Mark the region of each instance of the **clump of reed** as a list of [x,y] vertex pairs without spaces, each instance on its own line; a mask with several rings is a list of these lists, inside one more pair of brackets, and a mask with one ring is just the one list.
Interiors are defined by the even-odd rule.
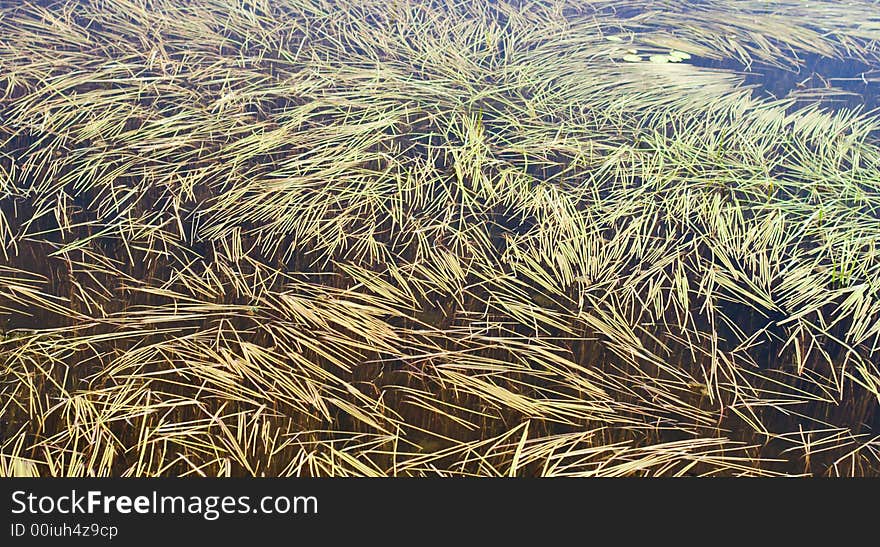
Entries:
[[[308,0],[60,1],[0,7],[0,475],[81,476],[443,476],[880,475],[880,258],[880,150],[874,113],[756,97],[735,71],[698,66],[697,59],[737,59],[742,63],[797,67],[800,53],[852,59],[879,66],[869,2],[702,2],[699,11],[678,2],[655,2],[639,11],[626,1],[447,3]],[[674,62],[627,62],[631,50],[653,56],[675,51]]]

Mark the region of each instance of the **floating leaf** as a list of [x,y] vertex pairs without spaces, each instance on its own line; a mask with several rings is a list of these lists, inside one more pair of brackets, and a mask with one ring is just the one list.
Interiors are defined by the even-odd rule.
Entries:
[[641,56],[637,55],[629,54],[625,55],[621,58],[625,61],[630,62],[639,62],[643,60]]
[[662,64],[664,63],[668,63],[670,59],[671,58],[665,55],[651,55],[649,58],[650,61],[654,63]]
[[691,55],[685,52],[680,51],[676,50],[673,50],[668,54],[670,58],[681,60],[686,60],[691,58]]
[[624,40],[618,35],[609,35],[604,38],[609,41],[617,42],[621,42]]

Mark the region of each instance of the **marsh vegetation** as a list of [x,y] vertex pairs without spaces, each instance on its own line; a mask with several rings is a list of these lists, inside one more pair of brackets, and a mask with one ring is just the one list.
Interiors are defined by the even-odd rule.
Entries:
[[[0,5],[0,475],[111,476],[478,476],[880,475],[880,119],[873,110],[880,81],[880,11],[874,1],[598,1],[478,2],[394,0],[61,0]],[[800,73],[806,59],[856,68],[839,79]],[[791,89],[766,88],[778,74],[793,74]]]

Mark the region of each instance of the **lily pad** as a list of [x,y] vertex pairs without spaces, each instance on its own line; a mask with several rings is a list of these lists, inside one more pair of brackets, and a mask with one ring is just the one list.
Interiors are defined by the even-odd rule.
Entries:
[[641,56],[632,54],[627,54],[622,57],[623,60],[629,62],[639,62],[643,60]]
[[680,51],[676,50],[673,50],[668,54],[670,58],[675,58],[681,60],[686,60],[691,58],[691,55],[685,52]]
[[604,38],[609,41],[617,42],[621,42],[624,40],[618,35],[609,35]]
[[652,55],[648,58],[651,62],[661,64],[668,63],[670,59],[668,56],[664,55]]

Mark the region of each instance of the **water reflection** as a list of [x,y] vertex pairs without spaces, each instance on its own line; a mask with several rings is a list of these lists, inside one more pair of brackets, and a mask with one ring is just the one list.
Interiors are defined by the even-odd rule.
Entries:
[[814,103],[833,109],[861,107],[865,110],[873,110],[880,106],[880,68],[854,59],[838,59],[811,53],[801,53],[799,67],[784,68],[757,62],[747,66],[734,59],[715,60],[704,58],[694,58],[690,62],[696,66],[733,71],[742,75],[746,86],[753,87],[755,96],[772,99],[795,98],[797,106]]

